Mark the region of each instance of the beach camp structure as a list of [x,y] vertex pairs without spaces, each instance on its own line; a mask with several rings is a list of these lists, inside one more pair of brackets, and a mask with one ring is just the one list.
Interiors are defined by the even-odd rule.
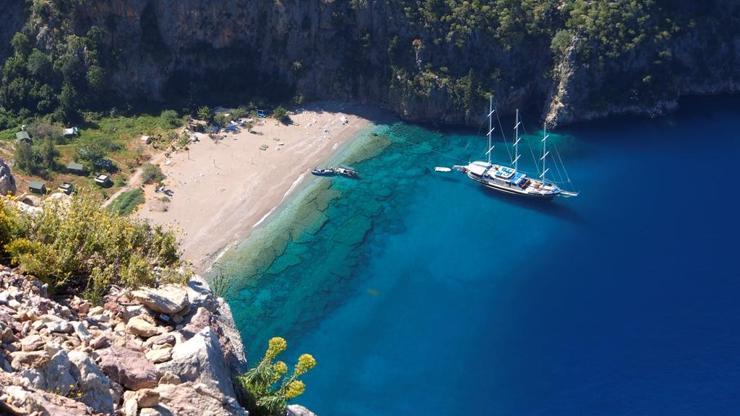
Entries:
[[79,129],[76,127],[72,127],[68,128],[63,129],[63,137],[67,138],[74,137],[78,135],[79,135]]
[[32,140],[28,132],[26,131],[20,131],[16,133],[16,143],[26,143],[31,144]]
[[65,182],[58,186],[59,191],[60,191],[68,195],[69,195],[73,192],[74,188],[74,187],[71,183]]
[[70,162],[65,167],[67,172],[72,174],[81,175],[85,175],[86,171],[83,165],[79,163],[75,162]]
[[257,110],[256,113],[259,118],[266,118],[267,116],[267,114],[265,110]]
[[29,188],[30,192],[38,194],[46,194],[47,190],[44,182],[40,181],[33,181],[29,183]]
[[110,176],[105,174],[100,174],[96,176],[94,180],[96,184],[103,187],[107,187],[112,185],[112,182]]

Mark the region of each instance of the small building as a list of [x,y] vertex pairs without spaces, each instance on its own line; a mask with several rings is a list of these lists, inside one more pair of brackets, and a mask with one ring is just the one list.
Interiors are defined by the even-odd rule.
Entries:
[[60,185],[59,185],[58,189],[62,192],[70,196],[74,189],[74,188],[73,184],[66,182],[65,182]]
[[97,185],[104,187],[108,187],[112,185],[112,182],[110,176],[105,174],[101,174],[96,176],[94,180]]
[[63,132],[63,137],[67,138],[74,137],[79,135],[79,129],[76,127],[71,127],[69,128],[65,128]]
[[44,182],[40,181],[33,181],[29,183],[29,188],[30,192],[38,194],[46,194],[47,190]]
[[67,172],[72,174],[81,175],[86,175],[86,171],[83,165],[79,163],[75,162],[70,162],[65,167]]
[[16,133],[16,143],[26,143],[31,144],[32,140],[28,132],[26,131],[21,131]]

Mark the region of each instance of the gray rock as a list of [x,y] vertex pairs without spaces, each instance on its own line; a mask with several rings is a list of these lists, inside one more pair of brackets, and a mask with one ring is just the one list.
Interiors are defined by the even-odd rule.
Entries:
[[81,341],[86,343],[89,342],[92,337],[85,326],[79,321],[72,321],[71,324],[74,330],[78,337]]
[[218,338],[210,327],[206,327],[189,340],[177,345],[172,349],[172,360],[157,366],[161,371],[169,371],[179,376],[182,381],[191,381],[203,383],[212,388],[219,390],[225,395],[231,397],[235,397],[231,374],[225,362]]
[[33,351],[40,350],[46,343],[44,339],[38,334],[33,334],[21,340],[21,351]]
[[21,378],[9,373],[4,373],[0,372],[0,401],[4,406],[0,406],[0,410],[4,415],[6,410],[11,409],[9,414],[18,415],[53,415],[76,416],[85,416],[92,415],[95,413],[84,404],[65,397],[28,386]]
[[19,351],[10,353],[11,359],[11,367],[18,370],[25,368],[37,368],[42,366],[48,362],[52,355],[49,351],[43,350],[38,351]]
[[15,179],[8,164],[4,160],[0,159],[0,195],[15,194],[17,190],[16,183]]
[[158,327],[152,323],[140,316],[137,316],[130,319],[126,325],[126,331],[132,334],[139,336],[143,338],[148,338],[160,334],[162,330]]
[[117,382],[131,390],[138,390],[142,388],[155,387],[160,376],[160,372],[151,361],[147,360],[142,352],[115,345],[100,351],[100,366],[105,374],[112,380]]
[[88,355],[80,351],[71,351],[68,355],[70,360],[74,365],[72,372],[77,382],[78,389],[82,394],[81,401],[97,412],[108,414],[112,413],[114,401],[111,392],[111,383],[107,376],[99,369]]
[[148,288],[134,291],[130,294],[137,300],[153,311],[170,315],[178,314],[186,309],[189,305],[188,292],[183,286],[171,284],[162,286],[158,289]]
[[50,360],[43,365],[35,369],[27,369],[20,373],[25,378],[36,388],[66,396],[78,385],[72,371],[73,365],[70,361],[66,351],[62,350],[56,353]]
[[50,332],[55,333],[71,333],[75,330],[70,323],[64,320],[58,320],[60,321],[48,322],[46,323],[46,327]]
[[169,384],[161,384],[156,389],[160,396],[160,405],[154,409],[162,408],[169,412],[169,414],[181,416],[247,416],[247,414],[241,406],[237,403],[235,399],[225,396],[220,392],[203,384],[190,382],[177,385]]
[[159,393],[155,390],[151,389],[142,389],[137,392],[136,397],[137,402],[140,409],[146,408],[150,408],[156,406],[159,402],[160,397]]
[[287,415],[290,416],[317,416],[313,412],[306,408],[300,405],[294,404],[288,406],[287,411]]
[[146,358],[156,364],[165,362],[170,360],[172,356],[172,347],[166,347],[164,348],[154,349],[147,352],[145,355]]

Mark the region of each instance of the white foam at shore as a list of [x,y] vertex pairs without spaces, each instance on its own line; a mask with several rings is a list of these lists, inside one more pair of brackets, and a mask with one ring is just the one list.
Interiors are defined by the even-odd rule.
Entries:
[[306,173],[303,173],[297,177],[283,196],[281,200],[282,203],[286,198],[298,185],[303,179],[306,175]]
[[269,210],[259,221],[257,221],[252,227],[252,228],[256,228],[258,226],[263,222],[276,210],[277,206],[276,206]]

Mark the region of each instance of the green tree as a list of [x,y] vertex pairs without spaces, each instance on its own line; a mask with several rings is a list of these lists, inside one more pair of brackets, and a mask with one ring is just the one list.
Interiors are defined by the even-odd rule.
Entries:
[[16,55],[26,57],[30,53],[31,49],[31,42],[29,38],[24,33],[18,32],[11,38],[11,45]]
[[63,85],[59,98],[59,111],[62,121],[68,122],[79,120],[78,97],[77,92],[71,83],[65,82]]
[[14,158],[15,164],[20,170],[30,174],[36,173],[38,169],[38,164],[31,144],[23,141],[20,141],[15,144]]
[[56,170],[57,166],[56,159],[59,155],[59,151],[57,150],[52,137],[45,137],[42,141],[39,147],[39,161],[42,167],[50,171]]
[[87,82],[91,90],[95,92],[99,92],[104,90],[106,85],[106,75],[104,69],[98,65],[92,65],[88,67],[86,76]]
[[51,78],[52,70],[52,65],[48,56],[39,50],[34,48],[28,57],[27,62],[27,69],[30,75],[34,77],[38,80],[47,80]]

